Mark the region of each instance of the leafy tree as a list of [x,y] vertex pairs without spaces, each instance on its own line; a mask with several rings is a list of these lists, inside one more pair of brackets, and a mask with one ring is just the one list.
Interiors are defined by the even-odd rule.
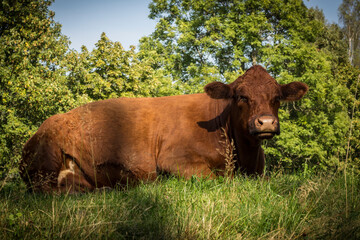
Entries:
[[339,69],[339,70],[336,74],[337,78],[342,82],[345,83],[350,91],[347,101],[349,106],[348,109],[348,113],[351,120],[349,127],[349,132],[347,138],[347,149],[346,158],[348,162],[355,168],[359,169],[360,163],[360,69],[352,66],[348,65]]
[[47,9],[52,1],[42,0],[3,0],[0,4],[0,106],[1,113],[0,140],[0,177],[19,160],[23,143],[31,136],[34,131],[44,119],[58,112],[64,111],[73,105],[72,94],[66,89],[66,80],[64,72],[56,66],[62,60],[69,44],[67,38],[61,34],[60,25],[54,22],[54,13]]
[[176,93],[170,78],[165,76],[159,69],[156,70],[157,59],[154,58],[153,53],[148,52],[144,44],[141,50],[137,54],[134,47],[127,51],[123,49],[122,45],[118,42],[113,42],[107,37],[105,33],[102,33],[100,40],[95,44],[95,48],[90,52],[83,45],[81,53],[74,51],[69,52],[64,65],[68,73],[68,86],[76,97],[79,98],[78,103],[82,103],[90,101],[112,98],[123,96],[130,97],[140,97],[161,96],[170,95]]
[[344,30],[346,38],[348,42],[348,55],[350,63],[355,65],[360,66],[360,44],[359,46],[360,40],[360,0],[343,0],[343,1],[339,8],[339,16],[340,20],[344,25]]

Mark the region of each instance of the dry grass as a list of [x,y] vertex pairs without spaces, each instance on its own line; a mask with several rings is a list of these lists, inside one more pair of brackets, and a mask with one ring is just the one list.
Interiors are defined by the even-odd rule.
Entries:
[[222,145],[222,149],[217,149],[218,152],[224,157],[225,161],[225,169],[224,176],[227,177],[233,177],[235,168],[236,157],[234,140],[229,138],[228,134],[224,128],[221,128],[222,133],[221,136],[222,140],[220,142],[221,147]]

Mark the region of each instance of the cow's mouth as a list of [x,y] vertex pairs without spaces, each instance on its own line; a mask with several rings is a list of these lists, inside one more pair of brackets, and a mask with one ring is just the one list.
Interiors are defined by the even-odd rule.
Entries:
[[276,133],[277,132],[259,132],[255,134],[256,137],[262,140],[265,139],[269,139],[273,138]]

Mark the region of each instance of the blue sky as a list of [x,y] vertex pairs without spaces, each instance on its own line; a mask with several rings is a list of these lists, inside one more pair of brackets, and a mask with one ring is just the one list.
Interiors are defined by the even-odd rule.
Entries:
[[[157,22],[148,18],[149,12],[148,6],[152,0],[55,0],[50,9],[55,12],[55,20],[62,25],[62,33],[70,38],[71,43],[70,47],[79,50],[83,44],[90,50],[94,47],[95,43],[99,40],[102,32],[105,32],[111,41],[119,41],[126,50],[131,45],[137,46],[139,39],[152,33]],[[313,7],[317,6],[322,9],[329,23],[333,22],[338,23],[338,18],[337,9],[343,0],[303,0],[308,7]]]

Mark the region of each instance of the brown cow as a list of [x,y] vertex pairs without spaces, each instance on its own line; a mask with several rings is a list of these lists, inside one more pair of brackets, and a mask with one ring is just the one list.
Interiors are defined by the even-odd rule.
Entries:
[[213,177],[224,174],[225,158],[222,153],[224,138],[232,138],[235,146],[234,152],[236,167],[246,174],[262,174],[264,167],[264,155],[261,146],[261,141],[280,133],[278,115],[280,101],[291,101],[298,100],[304,96],[308,89],[306,83],[294,82],[281,86],[260,66],[253,66],[235,81],[230,84],[214,82],[205,86],[205,94],[198,94],[153,98],[120,98],[94,102],[74,109],[67,113],[55,115],[46,120],[24,146],[22,160],[20,167],[22,177],[32,190],[51,191],[77,191],[90,190],[101,187],[112,187],[117,184],[124,185],[142,180],[152,180],[162,173],[179,175],[187,178],[193,175]]

